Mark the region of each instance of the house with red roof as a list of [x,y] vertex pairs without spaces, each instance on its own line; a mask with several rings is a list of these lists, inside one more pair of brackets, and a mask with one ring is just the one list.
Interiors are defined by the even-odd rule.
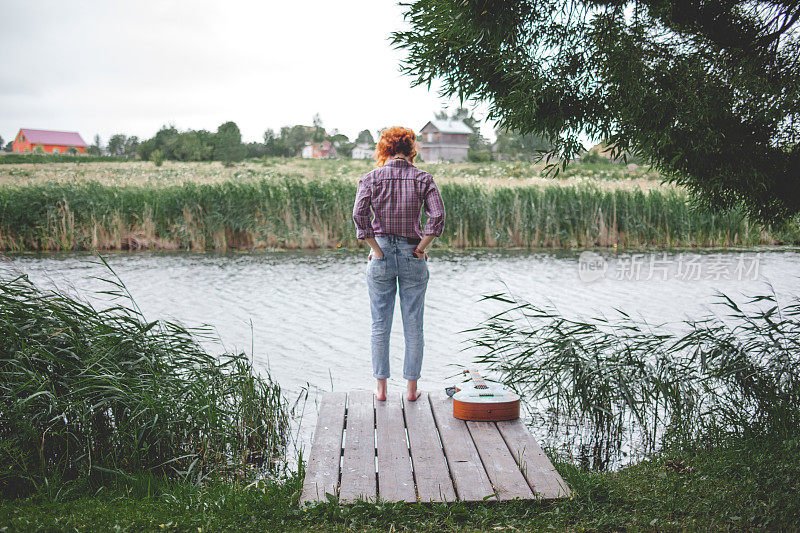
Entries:
[[18,133],[13,142],[12,151],[20,153],[25,152],[32,152],[40,149],[45,153],[61,154],[70,153],[74,149],[74,153],[86,154],[87,145],[77,132],[72,132],[45,130],[27,129],[22,128]]

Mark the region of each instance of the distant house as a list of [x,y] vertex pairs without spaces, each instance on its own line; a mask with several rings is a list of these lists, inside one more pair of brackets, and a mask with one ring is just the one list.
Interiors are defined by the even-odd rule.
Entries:
[[13,143],[12,148],[12,152],[32,152],[40,149],[46,153],[68,153],[73,149],[78,153],[85,154],[88,146],[77,132],[71,132],[44,130],[28,129],[20,129]]
[[369,159],[374,157],[375,152],[375,148],[368,144],[357,144],[353,149],[351,153],[351,158],[356,159]]
[[336,151],[334,146],[327,140],[319,143],[306,142],[306,143],[301,152],[302,159],[303,158],[323,159],[336,157]]
[[448,160],[457,162],[467,160],[469,145],[468,137],[474,131],[461,120],[431,120],[421,129],[421,155],[424,161],[429,162]]

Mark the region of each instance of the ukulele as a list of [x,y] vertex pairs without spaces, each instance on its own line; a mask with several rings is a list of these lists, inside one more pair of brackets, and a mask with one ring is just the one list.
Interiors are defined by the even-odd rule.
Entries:
[[461,420],[478,421],[494,421],[509,420],[519,418],[520,399],[519,395],[506,389],[502,385],[487,381],[475,370],[464,371],[465,374],[469,373],[472,381],[455,387],[455,391],[453,395],[453,416]]

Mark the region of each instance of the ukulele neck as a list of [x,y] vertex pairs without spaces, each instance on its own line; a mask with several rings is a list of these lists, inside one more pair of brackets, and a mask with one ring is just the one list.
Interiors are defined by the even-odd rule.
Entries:
[[477,370],[473,370],[475,369],[469,371],[471,378],[476,389],[481,390],[486,390],[489,388],[484,379]]

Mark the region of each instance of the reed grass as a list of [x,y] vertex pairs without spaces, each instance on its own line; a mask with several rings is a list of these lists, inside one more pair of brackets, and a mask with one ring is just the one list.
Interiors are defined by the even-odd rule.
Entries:
[[[188,182],[159,185],[109,185],[93,181],[34,182],[0,187],[0,250],[177,249],[294,248],[358,247],[351,215],[357,184],[346,178],[310,178],[298,175],[251,176],[207,183]],[[439,186],[446,205],[447,219],[440,244],[456,248],[483,247],[576,248],[599,246],[642,247],[744,246],[800,243],[800,226],[796,222],[782,228],[771,228],[752,223],[738,210],[716,213],[693,208],[684,192],[674,189],[604,188],[596,184],[492,186],[480,183],[444,182]]]
[[73,295],[39,288],[24,275],[4,270],[0,276],[0,496],[57,490],[99,480],[149,474],[162,479],[178,479],[195,482],[211,477],[218,479],[248,479],[260,474],[276,474],[283,468],[289,428],[287,407],[279,386],[264,372],[256,374],[250,361],[243,353],[208,354],[198,342],[212,337],[208,328],[189,329],[176,322],[146,320],[110,267],[109,289],[100,294],[111,299],[109,307],[101,310]]
[[553,431],[565,435],[566,450],[577,453],[577,461],[587,468],[604,469],[621,458],[624,446],[637,456],[657,452],[666,445],[680,446],[710,439],[720,443],[731,437],[748,440],[794,438],[800,429],[800,296],[781,302],[771,290],[740,303],[721,293],[708,315],[680,325],[651,325],[621,312],[617,317],[567,318],[550,306],[542,306],[501,294],[486,295],[483,299],[503,303],[507,308],[469,331],[476,334],[469,343],[481,351],[476,361],[489,366],[503,382],[526,398],[533,418],[548,423]]

